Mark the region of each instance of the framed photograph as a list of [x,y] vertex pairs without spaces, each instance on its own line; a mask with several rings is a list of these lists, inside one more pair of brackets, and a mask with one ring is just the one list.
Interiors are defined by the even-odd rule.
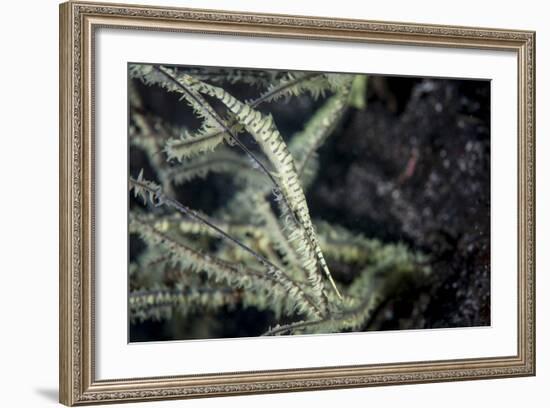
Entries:
[[67,405],[120,402],[524,376],[535,375],[535,32],[525,31],[125,5],[70,2],[60,5],[60,401]]

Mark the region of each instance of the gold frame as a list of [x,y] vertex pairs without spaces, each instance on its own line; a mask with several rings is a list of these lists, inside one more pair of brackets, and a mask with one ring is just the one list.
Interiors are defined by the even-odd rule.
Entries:
[[[525,31],[307,17],[126,5],[69,2],[60,6],[60,401],[67,405],[276,392],[505,377],[535,375],[535,32]],[[93,53],[95,28],[107,27],[256,36],[372,42],[387,44],[419,45],[513,51],[517,54],[518,74],[518,355],[487,358],[269,371],[168,377],[96,380],[94,374],[94,202]]]

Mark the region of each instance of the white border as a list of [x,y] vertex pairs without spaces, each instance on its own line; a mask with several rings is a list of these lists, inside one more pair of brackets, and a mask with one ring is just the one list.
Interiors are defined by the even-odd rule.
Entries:
[[[96,362],[96,379],[104,379],[346,365],[515,355],[517,349],[517,184],[510,181],[517,179],[517,63],[515,55],[510,52],[293,40],[153,32],[102,28],[98,30],[96,40]],[[360,72],[403,75],[485,78],[492,80],[492,117],[491,250],[492,326],[486,328],[452,329],[284,337],[127,344],[126,263],[127,245],[126,212],[127,207],[126,70],[129,61],[182,64],[314,70],[344,72]]]

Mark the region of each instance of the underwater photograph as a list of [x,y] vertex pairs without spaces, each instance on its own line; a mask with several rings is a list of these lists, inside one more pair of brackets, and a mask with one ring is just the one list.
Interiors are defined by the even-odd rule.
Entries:
[[490,189],[491,81],[485,80],[400,76],[360,73],[315,72],[137,63],[128,63],[128,341],[137,342],[291,335],[309,335],[393,330],[447,329],[490,325]]

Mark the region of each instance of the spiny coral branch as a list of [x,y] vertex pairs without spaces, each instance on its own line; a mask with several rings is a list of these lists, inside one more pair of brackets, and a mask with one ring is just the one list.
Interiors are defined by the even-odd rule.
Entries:
[[293,334],[297,334],[297,332],[322,332],[326,333],[335,332],[340,332],[343,330],[356,330],[362,328],[370,317],[376,306],[381,300],[378,296],[367,296],[366,300],[361,303],[357,306],[353,308],[327,318],[323,319],[296,322],[285,325],[279,325],[270,329],[262,335],[267,336],[281,335],[286,333]]
[[[232,243],[251,255],[265,268],[265,272],[270,278],[283,284],[288,291],[293,295],[300,298],[306,303],[312,306],[318,315],[322,315],[322,313],[303,291],[303,289],[275,265],[270,261],[227,233],[215,225],[205,217],[194,210],[163,194],[159,186],[155,186],[152,182],[130,178],[130,184],[136,194],[148,197],[151,202],[156,205],[166,205],[206,225],[217,232],[222,238]],[[167,237],[161,235],[166,241]]]
[[317,274],[317,266],[322,270],[339,298],[342,298],[329,271],[315,236],[304,194],[299,182],[293,158],[275,125],[271,116],[264,116],[258,111],[239,101],[221,88],[215,87],[199,81],[184,74],[179,77],[179,81],[196,90],[216,98],[222,102],[235,116],[258,143],[276,170],[275,176],[279,179],[277,185],[285,205],[284,210],[288,210],[285,215],[296,221],[290,241],[297,240],[302,243],[298,248],[304,255],[305,261],[304,266],[308,272],[308,277],[313,287],[317,288],[319,292],[323,293],[323,285]]

